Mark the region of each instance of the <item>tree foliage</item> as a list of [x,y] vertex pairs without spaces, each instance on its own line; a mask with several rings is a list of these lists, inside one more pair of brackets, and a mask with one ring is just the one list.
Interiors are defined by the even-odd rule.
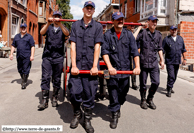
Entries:
[[[60,10],[62,14],[62,18],[65,19],[73,19],[73,16],[70,12],[70,8],[69,3],[70,5],[70,0],[56,0],[57,6],[58,4],[59,10]],[[66,27],[70,30],[71,28],[71,23],[69,22],[63,22]]]

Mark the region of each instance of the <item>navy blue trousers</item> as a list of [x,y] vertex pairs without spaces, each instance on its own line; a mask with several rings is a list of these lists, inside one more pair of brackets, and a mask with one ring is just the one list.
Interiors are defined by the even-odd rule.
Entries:
[[127,78],[111,78],[107,80],[107,84],[109,95],[109,100],[110,104],[109,104],[108,108],[111,112],[115,112],[119,110],[121,106],[122,105],[123,105],[126,100],[126,96],[129,90],[129,77],[125,77]]
[[166,64],[167,74],[168,72],[167,83],[167,87],[172,88],[173,88],[173,86],[176,80],[179,68],[179,64]]
[[149,89],[150,98],[153,98],[153,96],[158,88],[158,87],[160,83],[160,73],[158,65],[157,67],[151,68],[145,68],[141,67],[140,80],[140,92],[146,91],[147,90],[147,86],[146,88],[147,81],[148,73],[150,74],[151,84],[150,91]]
[[94,99],[95,101],[95,97],[98,87],[98,83],[97,76],[83,75],[79,75],[73,76],[75,75],[70,75],[68,86],[68,87],[70,91],[70,100],[72,104],[72,105],[77,106],[75,105],[80,105],[82,103],[83,107],[92,108],[94,108],[95,104]]
[[19,73],[22,74],[26,74],[26,75],[30,73],[31,65],[31,63],[30,58],[22,58],[18,57],[17,60],[17,68]]
[[53,88],[60,88],[61,86],[61,76],[63,68],[63,62],[58,63],[56,64],[51,60],[47,58],[43,58],[42,67],[42,76],[41,89],[44,90],[50,90],[50,79],[52,75],[53,83]]

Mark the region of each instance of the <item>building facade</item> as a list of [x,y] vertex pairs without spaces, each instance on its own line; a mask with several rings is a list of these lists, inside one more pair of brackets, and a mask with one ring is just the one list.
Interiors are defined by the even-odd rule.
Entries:
[[[118,12],[119,10],[119,0],[110,0],[110,4],[106,6],[102,12],[97,16],[97,20],[100,21],[111,21],[112,19],[112,15],[114,12]],[[111,25],[107,25],[107,27],[105,28],[109,29],[113,26]]]
[[8,31],[8,0],[1,0],[0,3],[0,30],[3,37],[4,41],[7,41],[8,37],[7,39]]

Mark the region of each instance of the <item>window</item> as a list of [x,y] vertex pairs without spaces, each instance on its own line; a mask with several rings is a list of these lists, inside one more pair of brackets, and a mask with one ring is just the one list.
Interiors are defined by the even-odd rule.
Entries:
[[140,19],[142,19],[148,17],[152,15],[167,15],[167,5],[168,3],[167,2],[169,1],[165,0],[141,0],[141,4],[140,8],[141,6],[140,13]]
[[40,2],[39,7],[39,15],[42,16],[43,16],[43,2]]
[[127,17],[127,1],[125,4],[125,17]]
[[140,0],[135,0],[134,5],[134,9],[133,13],[134,13],[140,12]]
[[14,38],[14,37],[18,32],[18,23],[19,17],[13,15],[12,18],[12,38]]

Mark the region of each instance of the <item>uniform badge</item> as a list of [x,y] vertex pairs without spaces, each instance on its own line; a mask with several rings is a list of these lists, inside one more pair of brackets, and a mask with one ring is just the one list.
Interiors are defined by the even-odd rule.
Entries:
[[122,13],[118,12],[117,15],[120,15]]
[[153,15],[154,18],[157,16]]
[[115,50],[115,46],[113,46],[113,50]]
[[87,3],[91,4],[93,2],[90,1]]

